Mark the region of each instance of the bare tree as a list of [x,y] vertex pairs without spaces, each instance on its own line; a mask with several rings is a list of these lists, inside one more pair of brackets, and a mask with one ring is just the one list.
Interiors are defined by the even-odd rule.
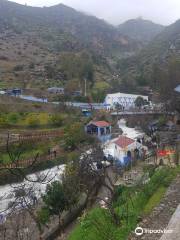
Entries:
[[[21,182],[14,184],[10,184],[11,189],[10,193],[5,193],[5,195],[1,197],[1,201],[6,200],[7,194],[11,194],[11,200],[5,208],[0,210],[1,216],[8,216],[11,220],[11,222],[15,220],[15,226],[10,232],[11,235],[15,235],[15,239],[19,240],[24,239],[30,240],[32,234],[29,234],[29,225],[33,225],[31,219],[35,224],[39,233],[39,238],[42,234],[43,230],[38,218],[36,209],[38,206],[38,197],[40,197],[41,193],[38,193],[37,184],[40,186],[46,185],[52,181],[56,176],[56,175],[51,176],[51,170],[48,170],[45,174],[35,173],[32,178],[27,174],[35,171],[36,165],[38,162],[38,154],[34,157],[33,161],[29,165],[25,167],[21,167],[20,161],[23,150],[23,143],[19,143],[19,145],[14,149],[11,148],[10,141],[10,134],[8,134],[6,146],[6,151],[9,157],[9,162],[12,164],[8,165],[1,161],[0,173],[5,171],[11,176],[15,177],[16,181],[20,180]],[[29,218],[29,224],[25,229],[25,223],[16,220],[23,220],[24,213],[27,219],[27,214],[30,216],[31,220]],[[6,226],[3,231],[3,239],[8,239],[8,234]],[[14,230],[14,233],[11,232]]]

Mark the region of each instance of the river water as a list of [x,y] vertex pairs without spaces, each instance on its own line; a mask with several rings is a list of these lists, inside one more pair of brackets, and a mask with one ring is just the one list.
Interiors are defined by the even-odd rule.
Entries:
[[19,203],[17,203],[16,193],[18,189],[22,189],[26,192],[28,193],[26,197],[26,201],[30,203],[32,202],[34,197],[38,200],[45,193],[47,185],[52,182],[57,180],[61,180],[61,178],[65,168],[65,165],[60,165],[53,168],[38,172],[33,174],[27,175],[27,179],[20,183],[9,184],[2,186],[0,186],[0,213],[1,215],[5,215],[9,214],[12,210],[12,208],[8,208],[14,203],[16,203],[15,210],[22,209],[24,206],[22,199],[17,198]]

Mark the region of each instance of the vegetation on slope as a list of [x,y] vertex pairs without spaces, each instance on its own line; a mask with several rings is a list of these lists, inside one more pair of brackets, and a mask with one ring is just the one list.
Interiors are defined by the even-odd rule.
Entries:
[[143,18],[136,18],[138,19],[133,19],[129,20],[124,23],[119,25],[118,28],[120,33],[128,36],[131,38],[135,39],[142,42],[145,45],[158,35],[159,33],[163,31],[164,28],[165,27],[159,24],[156,24],[151,21],[142,19]]
[[[0,38],[0,85],[5,87],[18,86],[25,88],[37,87],[41,88],[45,88],[53,86],[65,86],[68,81],[75,80],[78,82],[77,89],[80,85],[82,91],[81,83],[85,76],[92,79],[93,74],[95,83],[100,80],[107,81],[112,74],[109,64],[108,58],[112,59],[113,55],[123,56],[129,53],[133,53],[141,47],[140,44],[119,33],[117,29],[104,21],[92,16],[86,15],[62,4],[51,7],[41,8],[25,6],[4,0],[0,2],[0,27],[1,31]],[[88,79],[91,90],[92,82]],[[90,68],[85,67],[86,61]],[[84,72],[82,77],[82,67]],[[68,70],[71,65],[72,69]],[[86,51],[86,55],[82,54]],[[74,75],[72,77],[72,70]]]
[[[73,232],[72,232],[68,240],[76,240],[80,239],[85,240],[92,240],[96,239],[101,240],[110,240],[108,239],[117,240],[124,240],[128,238],[129,233],[135,229],[137,225],[139,220],[143,215],[151,212],[153,208],[157,205],[164,194],[164,192],[176,176],[179,171],[179,168],[174,169],[170,169],[166,167],[154,172],[150,180],[150,182],[143,186],[127,187],[118,186],[116,199],[114,202],[114,209],[118,214],[120,221],[120,225],[115,225],[112,220],[112,217],[109,210],[97,208],[91,210],[91,211],[81,218],[80,222]],[[155,197],[155,193],[158,193],[158,197]],[[151,202],[151,205],[148,204]]]

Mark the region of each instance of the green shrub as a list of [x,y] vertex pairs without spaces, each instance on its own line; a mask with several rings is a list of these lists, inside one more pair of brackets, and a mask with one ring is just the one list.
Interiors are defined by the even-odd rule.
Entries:
[[58,114],[55,114],[51,116],[50,120],[50,124],[55,125],[53,126],[61,127],[63,125],[64,119],[62,115]]
[[13,124],[16,124],[18,121],[20,117],[18,113],[9,113],[8,116],[8,121]]
[[143,213],[147,215],[148,214],[150,214],[154,207],[158,205],[160,202],[162,198],[163,197],[166,190],[166,188],[162,186],[156,190],[147,203],[144,208]]
[[155,169],[148,169],[151,171],[152,175],[150,182],[140,188],[135,186],[133,187],[129,187],[121,186],[117,187],[115,195],[115,202],[112,204],[115,210],[121,220],[121,225],[122,226],[118,227],[112,224],[112,219],[110,213],[108,216],[108,210],[105,215],[102,209],[99,210],[95,209],[91,210],[87,215],[75,229],[67,240],[93,240],[95,239],[102,240],[106,239],[121,240],[127,239],[130,232],[136,228],[137,224],[140,216],[144,214],[149,214],[153,209],[160,201],[164,195],[167,188],[172,181],[180,171],[180,168],[173,169],[166,167],[162,167],[164,168],[153,170]]
[[28,115],[27,122],[28,126],[31,127],[38,127],[40,125],[40,121],[36,115],[30,115],[29,117]]
[[37,212],[38,220],[40,223],[44,225],[49,221],[50,215],[48,208],[43,207],[42,209],[41,209]]

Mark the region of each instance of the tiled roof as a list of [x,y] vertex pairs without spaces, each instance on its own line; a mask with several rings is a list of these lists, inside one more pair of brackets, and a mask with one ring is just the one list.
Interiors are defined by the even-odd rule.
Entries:
[[89,123],[92,124],[98,127],[107,127],[111,125],[111,124],[105,121],[93,121]]
[[119,147],[124,148],[130,145],[136,141],[132,139],[125,136],[121,136],[118,138],[119,139],[114,142],[114,143],[119,146]]

